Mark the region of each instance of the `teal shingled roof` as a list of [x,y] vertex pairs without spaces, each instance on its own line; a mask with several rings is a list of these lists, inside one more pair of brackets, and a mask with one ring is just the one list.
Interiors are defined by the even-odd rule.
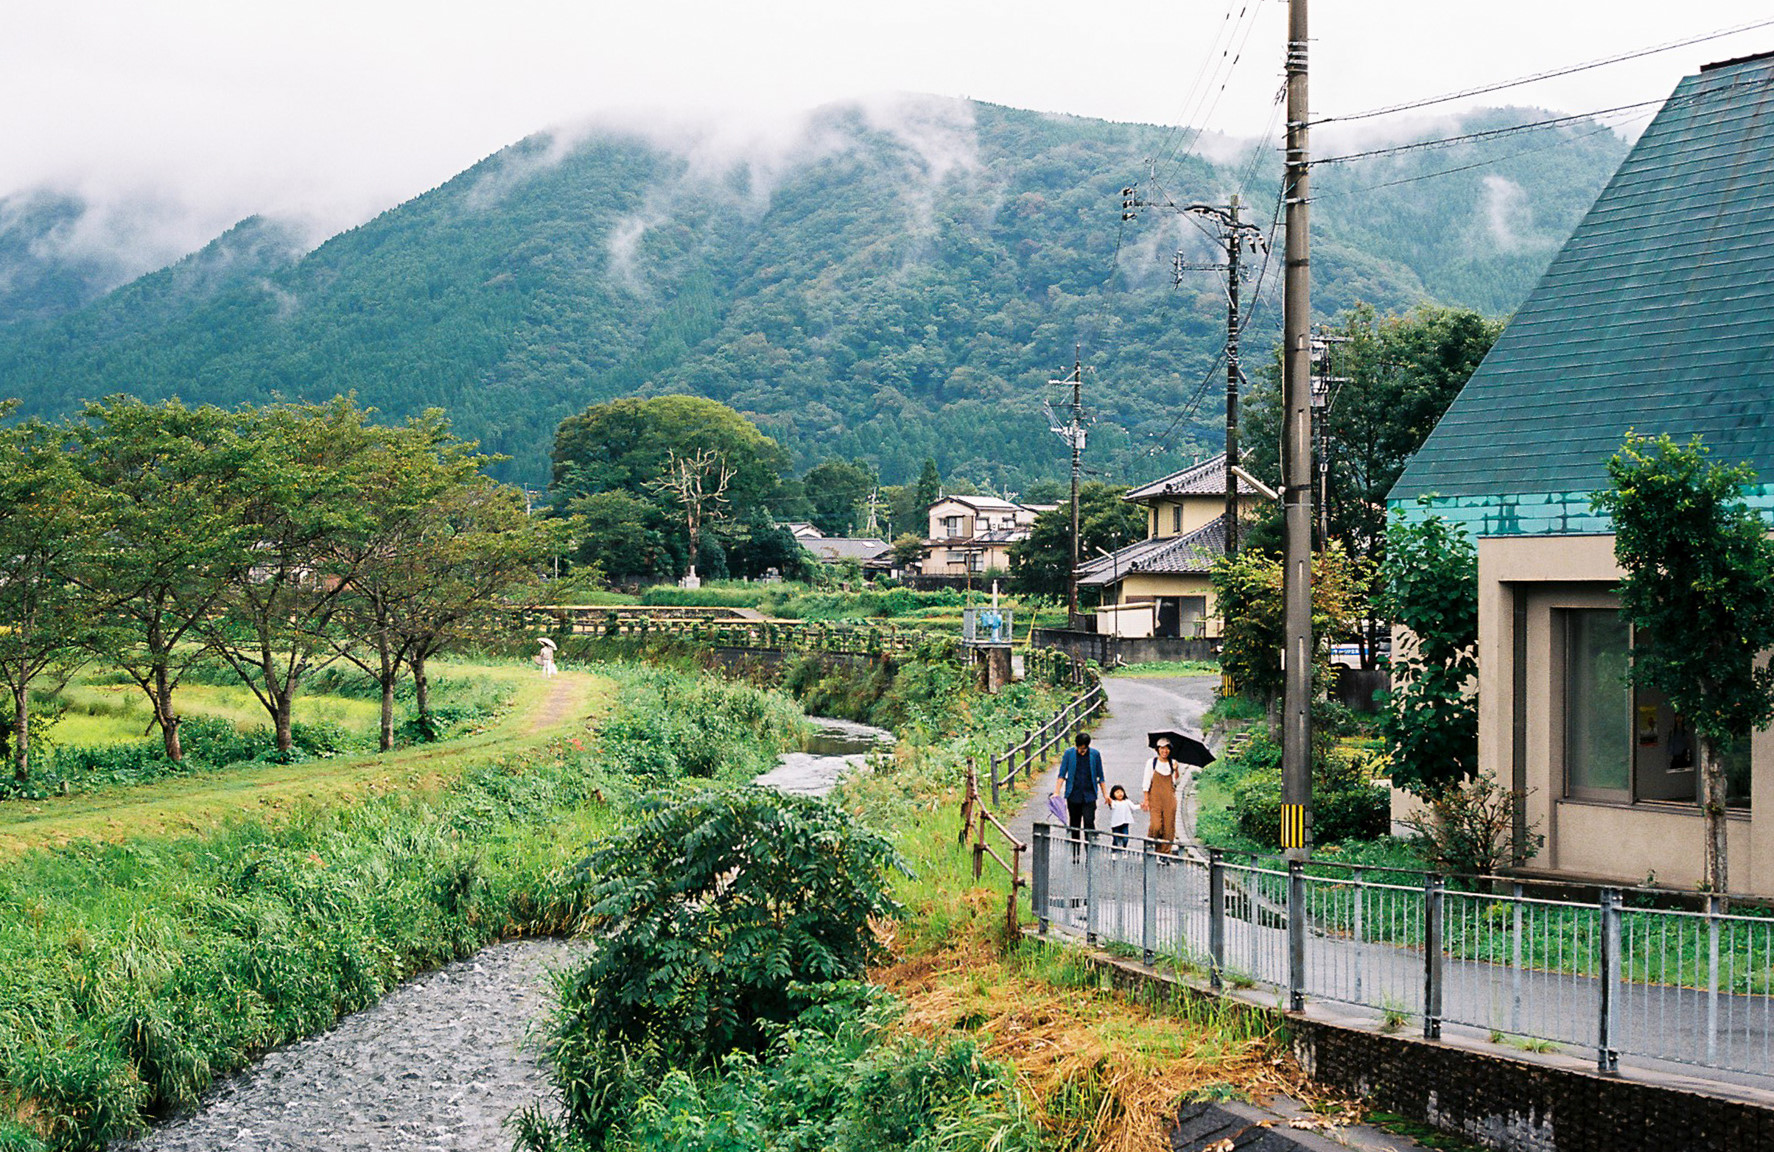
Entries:
[[1774,54],[1710,67],[1681,82],[1389,495],[1394,503],[1431,493],[1457,500],[1527,494],[1583,494],[1606,486],[1605,464],[1630,430],[1685,439],[1699,433],[1718,459],[1751,463],[1764,483],[1774,481]]

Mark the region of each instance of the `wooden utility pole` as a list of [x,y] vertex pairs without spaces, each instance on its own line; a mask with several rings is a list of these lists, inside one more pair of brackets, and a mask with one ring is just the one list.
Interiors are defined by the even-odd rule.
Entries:
[[1284,286],[1283,491],[1285,521],[1284,586],[1285,626],[1285,683],[1282,724],[1282,846],[1290,860],[1309,859],[1312,837],[1311,754],[1311,702],[1313,646],[1311,615],[1312,473],[1309,257],[1308,36],[1307,0],[1289,0],[1289,28],[1286,62],[1287,119],[1284,188],[1286,241]]
[[[1226,253],[1225,263],[1201,264],[1184,262],[1179,251],[1174,265],[1176,282],[1180,285],[1183,272],[1202,270],[1225,272],[1227,279],[1227,336],[1224,348],[1227,365],[1226,416],[1225,517],[1227,528],[1226,551],[1229,556],[1237,551],[1238,496],[1236,468],[1239,460],[1238,433],[1239,384],[1241,379],[1240,338],[1243,320],[1240,306],[1241,256],[1246,243],[1255,251],[1266,247],[1261,231],[1256,226],[1240,222],[1240,199],[1234,194],[1228,208],[1195,203],[1182,211],[1213,221],[1218,230],[1218,239]],[[1124,200],[1124,208],[1141,205],[1137,200]]]
[[1069,419],[1062,425],[1050,405],[1046,406],[1052,430],[1069,443],[1071,462],[1070,499],[1070,562],[1068,574],[1068,627],[1074,626],[1078,615],[1077,575],[1080,556],[1080,539],[1079,484],[1082,454],[1086,438],[1084,413],[1081,400],[1082,369],[1081,360],[1081,346],[1075,346],[1074,370],[1069,378],[1049,381],[1050,385],[1062,387],[1070,385]]

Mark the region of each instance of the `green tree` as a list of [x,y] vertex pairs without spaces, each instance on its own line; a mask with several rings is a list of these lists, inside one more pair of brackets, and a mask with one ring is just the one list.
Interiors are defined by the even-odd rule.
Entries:
[[896,565],[903,570],[915,567],[923,557],[925,553],[923,537],[918,534],[909,532],[896,537],[892,542],[892,554]]
[[347,634],[339,615],[351,596],[351,584],[364,553],[345,546],[371,536],[373,514],[365,496],[373,484],[371,463],[385,436],[353,398],[340,396],[322,405],[277,404],[248,413],[243,431],[264,446],[246,479],[251,492],[243,510],[245,531],[251,535],[251,564],[232,579],[202,624],[204,642],[237,672],[271,717],[278,751],[287,753],[293,744],[291,729],[293,701],[307,675],[335,661]]
[[848,461],[834,459],[823,462],[808,471],[801,481],[812,507],[812,522],[826,536],[849,536],[854,534],[861,505],[870,495],[877,484],[874,474],[864,466]]
[[648,582],[670,575],[676,564],[667,540],[670,529],[662,509],[654,502],[625,491],[609,491],[576,497],[566,503],[565,510],[575,543],[572,554],[576,564],[597,566],[612,583],[625,584]]
[[771,568],[787,580],[811,580],[817,562],[787,527],[777,523],[767,515],[759,514],[741,527],[726,549],[727,566],[734,575],[755,579],[764,576]]
[[176,400],[149,404],[124,395],[89,405],[73,431],[79,469],[86,482],[109,495],[101,506],[102,528],[98,546],[70,576],[87,592],[105,627],[90,636],[95,655],[120,668],[146,694],[169,760],[183,759],[174,691],[190,666],[204,655],[204,646],[190,642],[227,587],[250,566],[252,539],[243,519],[250,479],[257,480],[261,443],[243,434],[241,416],[213,407],[188,408]]
[[15,778],[22,782],[29,778],[31,734],[29,696],[32,683],[48,669],[77,664],[80,646],[96,627],[92,600],[68,576],[84,564],[97,542],[101,493],[79,476],[62,429],[33,421],[0,431],[0,567],[0,680],[12,695],[11,750]]
[[934,458],[926,457],[913,490],[914,500],[920,511],[925,510],[940,497],[942,490],[941,477]]
[[1724,466],[1713,461],[1699,438],[1679,446],[1666,435],[1651,439],[1630,434],[1607,466],[1611,487],[1595,495],[1594,506],[1612,519],[1616,560],[1625,573],[1618,587],[1622,612],[1634,627],[1631,681],[1660,691],[1695,730],[1705,823],[1704,884],[1712,892],[1728,893],[1725,759],[1742,741],[1774,720],[1774,668],[1765,659],[1774,642],[1774,548],[1765,522],[1742,501],[1742,489],[1759,481],[1748,465]]
[[1477,772],[1478,700],[1471,688],[1477,674],[1478,609],[1476,551],[1462,528],[1430,514],[1413,521],[1398,513],[1389,527],[1377,610],[1408,630],[1409,635],[1391,656],[1393,687],[1380,719],[1392,765],[1393,783],[1430,800],[1473,776]]
[[[1260,552],[1248,550],[1217,560],[1210,575],[1215,593],[1215,614],[1222,622],[1221,666],[1239,694],[1271,706],[1284,689],[1281,655],[1285,639],[1285,606],[1283,596],[1283,565],[1280,559]],[[1314,655],[1314,679],[1317,690],[1322,691],[1331,673],[1328,637],[1348,624],[1364,603],[1367,580],[1362,564],[1335,543],[1312,556],[1312,633],[1318,641]]]
[[397,428],[382,430],[365,454],[360,467],[368,513],[358,533],[341,537],[331,545],[332,569],[352,572],[338,619],[342,627],[334,639],[337,651],[376,680],[381,693],[380,748],[393,748],[395,690],[409,670],[414,678],[418,721],[423,730],[431,729],[426,662],[452,641],[489,625],[496,598],[535,577],[536,569],[552,551],[559,525],[529,516],[522,493],[493,484],[479,472],[489,459],[452,435],[442,410],[433,409]]
[[859,977],[879,949],[867,921],[897,913],[887,876],[900,863],[889,843],[825,801],[749,786],[643,801],[632,828],[596,845],[580,871],[596,945],[589,960],[561,983],[561,1001],[547,1046],[572,1127],[585,1137],[600,1134],[607,1126],[625,1061],[647,1051],[676,1066],[707,1067],[736,1050],[758,1052],[768,1040],[770,1026],[786,1023],[819,1000],[822,985]]
[[[1469,310],[1420,306],[1402,315],[1381,316],[1365,303],[1345,314],[1330,329],[1327,375],[1343,379],[1331,386],[1330,402],[1320,415],[1330,468],[1327,503],[1330,533],[1378,579],[1386,540],[1385,497],[1500,334],[1502,324]],[[1245,417],[1248,444],[1273,446],[1280,443],[1279,351],[1254,394]],[[1364,666],[1370,667],[1387,624],[1380,614],[1369,613],[1366,627],[1359,630]],[[1248,463],[1254,474],[1273,486],[1280,482],[1280,461],[1272,448],[1252,455]]]
[[[1071,527],[1068,489],[1066,505],[1038,515],[1028,537],[1010,545],[1011,591],[1018,595],[1039,596],[1062,601],[1066,598],[1071,564]],[[1144,509],[1121,498],[1128,489],[1088,480],[1079,487],[1079,558],[1081,564],[1104,552],[1112,552],[1144,537],[1147,524]]]
[[622,491],[642,497],[671,470],[671,459],[689,459],[706,452],[733,472],[726,494],[735,516],[743,520],[754,508],[771,506],[790,462],[786,452],[742,415],[721,403],[692,396],[673,395],[646,399],[622,399],[592,406],[562,422],[555,438],[552,496],[559,503],[595,493]]

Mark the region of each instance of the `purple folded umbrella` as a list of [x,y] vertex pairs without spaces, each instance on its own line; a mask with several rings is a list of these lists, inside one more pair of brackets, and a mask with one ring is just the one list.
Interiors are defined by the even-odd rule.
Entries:
[[1069,814],[1065,802],[1058,796],[1050,794],[1048,798],[1048,810],[1056,821],[1062,824],[1067,823]]

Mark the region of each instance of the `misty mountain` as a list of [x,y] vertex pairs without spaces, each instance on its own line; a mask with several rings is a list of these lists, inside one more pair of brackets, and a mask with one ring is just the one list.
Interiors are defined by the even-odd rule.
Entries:
[[[780,440],[803,468],[831,455],[870,460],[888,483],[908,480],[931,455],[946,474],[1014,487],[1064,468],[1064,450],[1041,408],[1081,343],[1094,424],[1086,464],[1122,481],[1158,474],[1215,439],[1224,289],[1214,272],[1187,272],[1173,285],[1171,257],[1210,264],[1216,252],[1188,217],[1153,207],[1122,223],[1120,188],[1139,181],[1142,199],[1216,203],[1242,188],[1247,219],[1267,224],[1275,211],[1279,169],[1273,146],[1218,150],[1218,162],[1182,155],[1176,130],[1041,114],[970,102],[908,98],[896,102],[825,108],[795,138],[733,147],[711,139],[606,130],[530,138],[304,255],[294,237],[267,221],[249,220],[198,253],[56,318],[0,333],[0,393],[20,396],[27,412],[54,414],[111,391],[224,404],[351,391],[392,418],[442,405],[462,433],[509,457],[505,478],[543,483],[554,425],[590,403],[625,395],[688,392],[731,403]],[[1327,316],[1360,300],[1398,310],[1423,300],[1506,313],[1524,296],[1625,152],[1614,134],[1584,124],[1544,137],[1331,164],[1314,171],[1314,306]],[[1247,357],[1264,356],[1279,326],[1279,256],[1252,259]],[[1468,124],[1538,117],[1513,109],[1468,118]]]

